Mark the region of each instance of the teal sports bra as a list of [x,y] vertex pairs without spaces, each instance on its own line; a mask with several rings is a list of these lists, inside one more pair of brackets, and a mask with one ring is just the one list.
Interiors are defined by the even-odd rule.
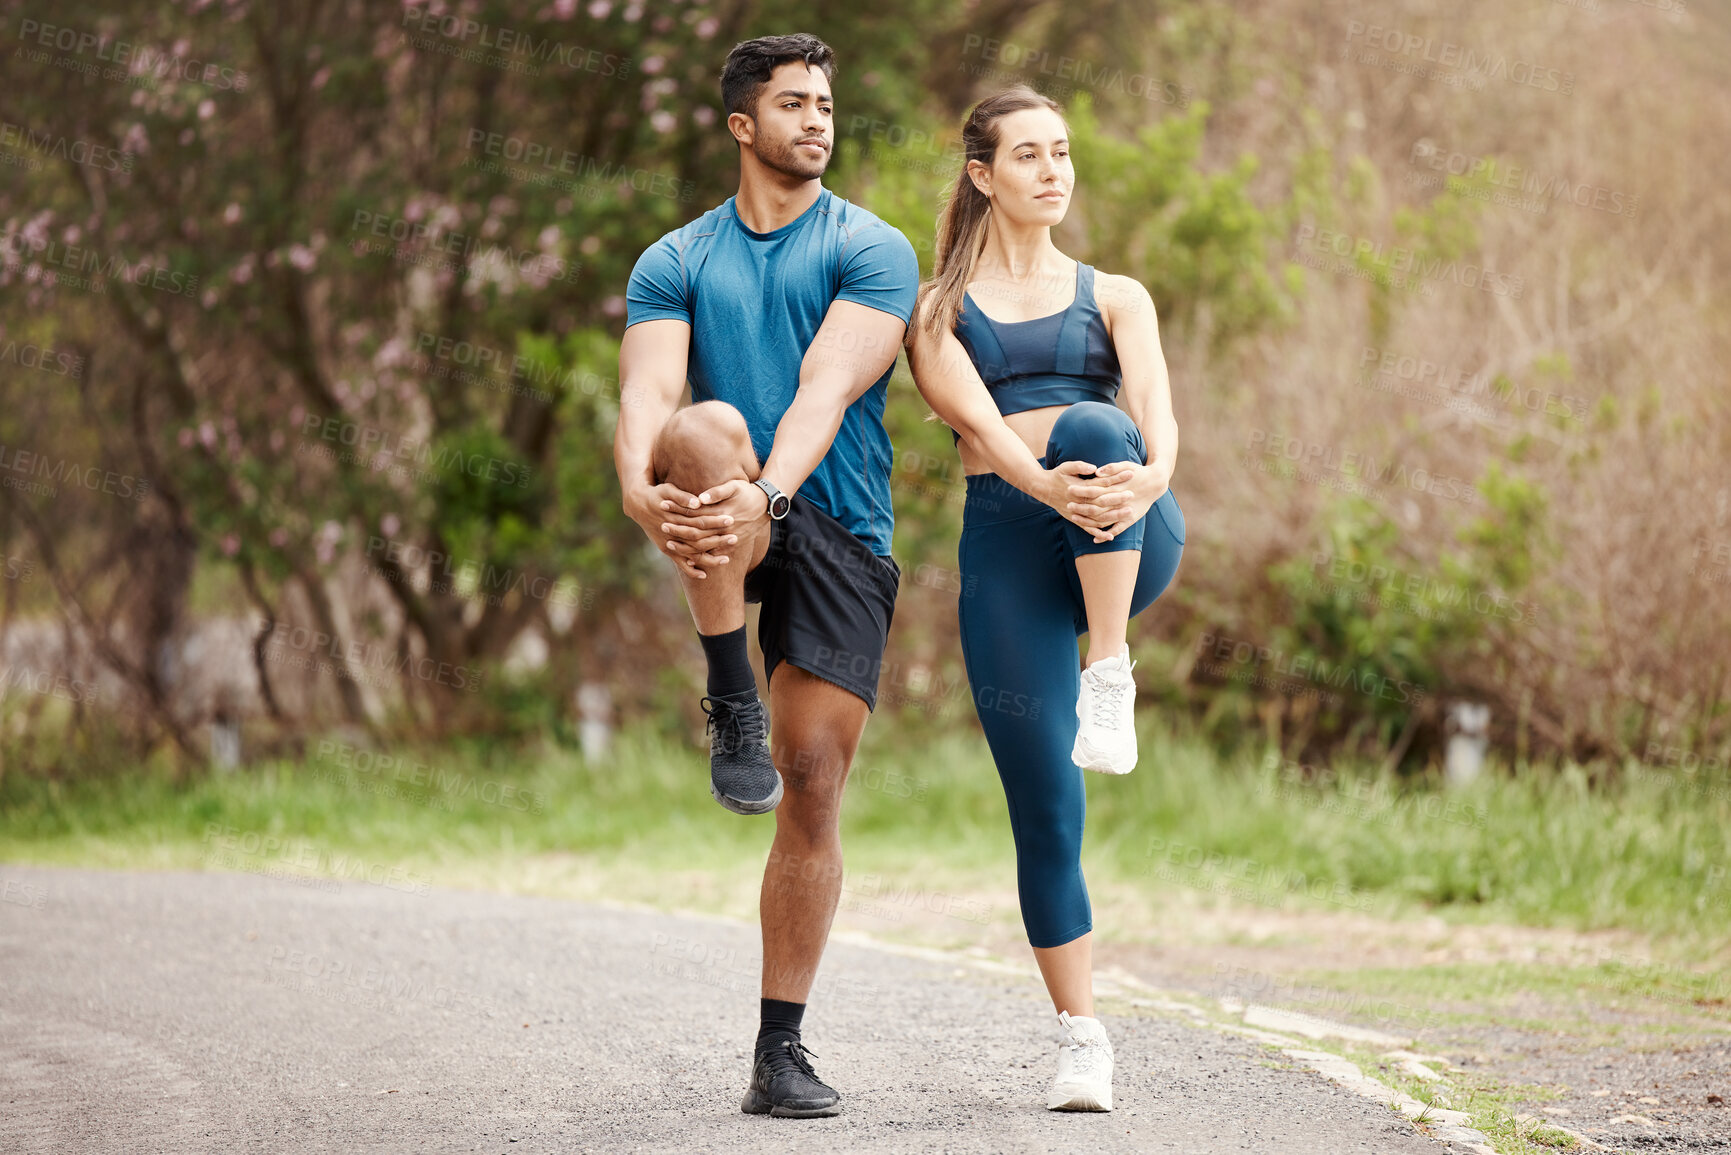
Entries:
[[1001,411],[1004,415],[1038,408],[1087,401],[1113,403],[1123,380],[1118,358],[1094,294],[1095,269],[1077,261],[1077,289],[1074,301],[1062,312],[1022,322],[992,321],[967,293],[953,329]]

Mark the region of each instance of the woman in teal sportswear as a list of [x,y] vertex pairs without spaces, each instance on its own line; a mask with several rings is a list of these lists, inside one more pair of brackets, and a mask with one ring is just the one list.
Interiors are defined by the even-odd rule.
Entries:
[[[1152,299],[1134,279],[1104,274],[1063,255],[1049,235],[1068,210],[1074,183],[1065,123],[1056,103],[1024,86],[981,100],[963,126],[966,163],[939,219],[934,279],[923,286],[907,342],[915,381],[934,412],[954,430],[968,484],[959,561],[964,593],[957,599],[961,639],[972,696],[1006,793],[1017,853],[1019,898],[1027,934],[1066,1035],[1047,1105],[1052,1109],[1111,1110],[1112,1053],[1103,1029],[1093,1016],[1090,906],[1079,863],[1086,802],[1081,768],[1127,774],[1136,759],[1127,622],[1164,592],[1177,570],[1185,534],[1184,518],[1169,488],[1178,440]],[[1078,660],[1077,638],[1088,634],[1087,662]]]

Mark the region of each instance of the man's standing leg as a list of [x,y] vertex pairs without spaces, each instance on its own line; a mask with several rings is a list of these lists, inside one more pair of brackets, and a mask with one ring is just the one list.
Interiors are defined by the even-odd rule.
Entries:
[[777,827],[762,886],[760,905],[763,944],[762,1017],[756,1052],[758,1071],[743,1109],[766,1108],[769,1097],[755,1094],[758,1085],[783,1080],[774,1095],[777,1114],[825,1116],[839,1111],[839,1094],[818,1080],[801,1053],[800,1025],[839,901],[843,866],[839,821],[844,786],[870,710],[860,697],[785,661],[771,675],[771,701],[776,720],[772,741],[773,756],[787,786],[777,813]]
[[[745,625],[745,579],[764,560],[770,546],[771,523],[763,519],[755,532],[719,526],[697,531],[668,523],[664,541],[685,546],[707,534],[724,539],[711,551],[729,555],[727,564],[705,568],[700,579],[681,567],[680,577],[707,660],[707,697],[704,704],[711,729],[712,796],[727,809],[744,814],[762,813],[778,806],[783,790],[766,745],[766,721],[749,661]],[[721,402],[703,402],[677,411],[662,428],[655,443],[652,465],[657,483],[667,482],[695,495],[733,479],[755,480],[760,471],[745,420],[736,408]]]

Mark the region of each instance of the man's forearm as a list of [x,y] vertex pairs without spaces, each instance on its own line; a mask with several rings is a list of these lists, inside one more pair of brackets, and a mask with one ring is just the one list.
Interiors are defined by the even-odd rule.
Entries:
[[841,386],[806,383],[801,385],[788,409],[777,426],[770,454],[759,475],[789,497],[796,493],[827,454],[852,401]]
[[654,484],[653,467],[653,452],[656,436],[677,409],[677,401],[670,404],[654,390],[643,389],[638,392],[641,404],[621,407],[615,440],[615,466],[623,492],[635,486]]

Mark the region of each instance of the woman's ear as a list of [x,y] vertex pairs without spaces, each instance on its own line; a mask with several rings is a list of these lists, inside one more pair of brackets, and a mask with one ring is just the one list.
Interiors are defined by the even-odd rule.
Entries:
[[991,170],[984,162],[977,160],[969,160],[966,167],[966,172],[976,188],[983,195],[990,198],[991,194]]

